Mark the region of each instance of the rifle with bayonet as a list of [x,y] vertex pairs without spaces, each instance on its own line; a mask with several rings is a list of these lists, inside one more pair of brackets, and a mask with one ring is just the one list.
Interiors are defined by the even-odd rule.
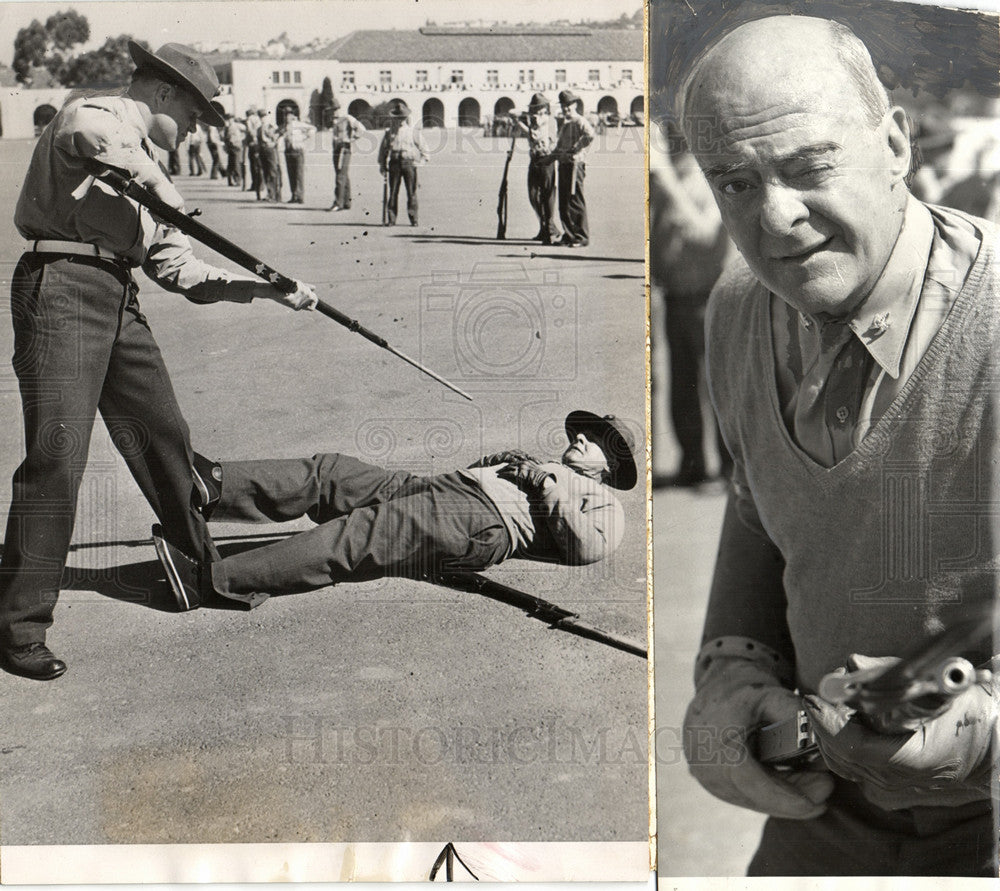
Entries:
[[[294,293],[297,288],[296,282],[208,227],[192,219],[199,211],[187,214],[171,206],[134,180],[129,171],[86,158],[84,165],[88,172],[120,193],[147,208],[154,217],[171,225],[271,284],[286,294]],[[451,390],[471,401],[470,395],[391,345],[383,338],[324,301],[319,299],[316,308],[318,312],[396,356]]]
[[[887,734],[908,732],[919,719],[929,720],[943,713],[955,698],[975,684],[988,682],[992,676],[989,669],[977,668],[961,655],[990,637],[993,631],[994,613],[992,602],[987,601],[941,631],[922,642],[896,663],[848,672],[834,672],[823,677],[817,690],[819,697],[833,704],[850,706],[870,729]],[[795,718],[761,727],[751,741],[759,762],[775,767],[796,767],[817,758],[818,750],[806,711],[800,710]]]
[[499,192],[497,211],[498,217],[497,240],[504,240],[506,235],[507,220],[508,216],[507,209],[508,175],[510,165],[516,144],[517,132],[515,129],[507,155]]

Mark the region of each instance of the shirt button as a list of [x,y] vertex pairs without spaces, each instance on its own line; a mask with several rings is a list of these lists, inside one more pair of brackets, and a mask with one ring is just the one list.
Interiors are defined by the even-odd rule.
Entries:
[[836,416],[837,420],[840,424],[844,424],[850,416],[850,410],[845,406],[840,406],[836,411]]

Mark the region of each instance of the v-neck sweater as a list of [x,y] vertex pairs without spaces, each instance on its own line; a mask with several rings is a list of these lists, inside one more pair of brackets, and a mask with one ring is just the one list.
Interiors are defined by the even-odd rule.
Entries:
[[[956,215],[980,230],[983,243],[953,307],[908,381],[856,449],[831,468],[818,464],[796,445],[782,418],[776,384],[770,305],[771,296],[742,260],[730,266],[712,294],[707,321],[709,384],[725,441],[737,464],[737,492],[745,506],[755,507],[763,529],[785,559],[783,585],[787,602],[787,624],[794,647],[799,686],[813,692],[824,674],[844,664],[851,652],[875,656],[902,655],[921,639],[947,625],[964,605],[994,597],[1000,549],[996,543],[1000,500],[997,482],[997,395],[1000,384],[1000,273],[995,256],[998,227],[953,210],[934,208],[942,216]],[[986,644],[978,653],[984,660],[991,652]]]

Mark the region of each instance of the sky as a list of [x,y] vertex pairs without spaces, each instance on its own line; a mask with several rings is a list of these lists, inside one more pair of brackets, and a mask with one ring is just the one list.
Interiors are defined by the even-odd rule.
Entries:
[[550,21],[562,19],[613,18],[636,12],[643,0],[527,0],[339,0],[189,0],[185,2],[161,0],[97,2],[93,0],[66,0],[62,2],[23,2],[19,0],[0,0],[0,63],[11,64],[16,33],[35,19],[44,22],[53,13],[71,8],[88,18],[92,39],[83,49],[97,48],[108,37],[126,33],[149,42],[155,48],[167,42],[221,42],[226,40],[263,42],[286,31],[293,43],[305,43],[319,35],[333,39],[356,29],[371,28],[415,29],[430,19],[438,24],[455,21]]

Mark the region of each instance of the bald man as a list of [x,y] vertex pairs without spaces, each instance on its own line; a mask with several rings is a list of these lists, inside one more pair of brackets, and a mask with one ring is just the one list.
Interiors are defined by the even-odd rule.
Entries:
[[[1000,285],[995,258],[997,228],[983,219],[918,202],[909,192],[910,140],[906,114],[888,102],[865,46],[846,28],[818,18],[772,17],[742,25],[703,53],[682,85],[681,123],[740,256],[713,290],[707,317],[708,373],[712,397],[735,467],[695,677],[697,690],[686,717],[685,747],[692,772],[707,790],[729,802],[771,815],[749,874],[996,875],[990,800],[991,741],[996,725],[995,693],[988,683],[973,685],[942,714],[898,735],[879,734],[813,695],[824,674],[865,662],[851,653],[887,660],[955,621],[961,607],[994,598],[998,552],[988,524],[995,511],[996,358],[1000,353]],[[803,693],[824,759],[808,768],[777,772],[760,764],[744,741],[761,725],[793,718],[802,701]],[[990,665],[990,641],[964,654],[976,664]],[[734,727],[743,746],[736,759],[731,749]]]

